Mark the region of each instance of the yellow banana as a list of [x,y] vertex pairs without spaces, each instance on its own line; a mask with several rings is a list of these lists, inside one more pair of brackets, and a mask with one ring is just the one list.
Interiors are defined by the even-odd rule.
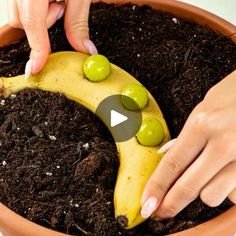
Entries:
[[[46,91],[63,93],[68,98],[81,104],[94,113],[99,104],[108,96],[120,94],[123,87],[132,83],[140,83],[129,74],[115,65],[111,65],[111,74],[106,80],[99,83],[93,83],[85,79],[82,69],[83,63],[88,56],[77,52],[61,52],[50,55],[47,63],[43,70],[38,75],[25,79],[24,75],[6,78],[0,78],[0,92],[6,97],[11,94],[27,88],[38,89]],[[125,219],[125,224],[126,228],[132,228],[145,220],[140,216],[141,205],[141,197],[145,185],[161,159],[162,155],[157,153],[157,147],[145,147],[139,144],[134,136],[127,141],[116,143],[117,148],[120,160],[120,165],[114,195],[115,217],[121,219]],[[170,138],[169,132],[167,126],[160,109],[151,94],[149,94],[149,103],[147,107],[142,110],[142,118],[155,117],[161,122],[164,129],[164,138],[160,146],[167,142]]]

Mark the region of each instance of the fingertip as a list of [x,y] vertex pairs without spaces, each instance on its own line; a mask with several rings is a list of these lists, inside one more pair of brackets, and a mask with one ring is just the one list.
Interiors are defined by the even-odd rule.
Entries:
[[65,23],[65,32],[68,40],[71,46],[77,51],[82,52],[88,54],[90,53],[86,46],[85,47],[84,41],[89,40],[89,31],[88,26],[83,26],[83,27],[76,23],[73,24],[75,25],[68,24],[68,19],[67,21],[68,15],[67,11],[66,10]]
[[34,65],[33,66],[34,63],[32,59],[29,59],[27,63],[26,62],[25,71],[25,79],[28,79],[32,74],[33,67]]
[[49,7],[48,14],[46,22],[48,28],[50,28],[55,22],[63,17],[65,12],[65,5],[63,4],[55,3],[51,3]]
[[66,34],[68,40],[70,44],[76,51],[88,54],[90,54],[89,49],[87,49],[83,42],[84,41],[90,37],[87,34],[85,35],[78,34],[72,33],[72,31],[65,30]]
[[148,194],[149,196],[148,191],[147,186],[146,186],[143,192],[141,199],[141,205],[143,206],[145,202],[148,198]]
[[173,139],[169,141],[162,146],[157,152],[159,154],[164,154],[176,143],[177,139]]
[[82,35],[78,35],[78,37],[77,38],[74,34],[67,32],[66,33],[68,40],[73,48],[77,51],[88,54],[93,55],[98,54],[98,51],[94,43],[86,36],[81,38]]
[[157,167],[156,169],[151,176],[147,182],[144,188],[143,193],[141,199],[141,205],[143,205],[148,198],[152,197],[152,196],[157,198],[160,202],[163,196],[163,192],[161,192],[161,190],[157,181],[159,178],[157,176]]
[[44,53],[40,53],[40,55],[37,51],[35,54],[33,49],[31,53],[30,60],[28,61],[31,61],[31,75],[35,75],[39,73],[42,70],[46,63],[49,55],[49,51],[45,51]]
[[94,43],[89,39],[83,39],[82,42],[84,46],[85,47],[87,52],[92,55],[98,54],[98,51]]
[[97,50],[94,44],[89,39],[89,23],[88,25],[89,17],[89,12],[91,1],[80,1],[68,0],[67,3],[66,7],[65,20],[65,29],[68,40],[73,48],[77,51],[78,51],[89,54],[96,54]]
[[40,58],[39,58],[35,60],[33,65],[34,65],[32,69],[32,75],[35,75],[39,73],[43,68],[46,63],[47,60],[43,60]]
[[141,205],[143,206],[147,200],[151,197],[156,197],[157,199],[156,194],[156,193],[153,187],[152,188],[151,178],[146,185],[143,192],[141,199]]
[[149,218],[157,209],[159,204],[157,198],[153,196],[152,196],[148,198],[144,203],[141,210],[141,216],[145,219]]

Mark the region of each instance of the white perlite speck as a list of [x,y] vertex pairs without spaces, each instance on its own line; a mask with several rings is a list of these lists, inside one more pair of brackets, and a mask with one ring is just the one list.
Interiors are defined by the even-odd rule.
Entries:
[[2,165],[4,166],[8,163],[6,161],[2,161]]
[[16,94],[12,94],[10,97],[12,99],[14,99],[18,96]]
[[48,176],[52,176],[52,173],[50,172],[46,172],[47,177]]
[[53,141],[57,140],[56,139],[56,137],[52,135],[49,135],[49,139]]
[[174,17],[173,19],[172,17],[172,20],[174,24],[178,24],[179,23],[178,19]]
[[0,104],[3,106],[5,105],[5,100],[1,100]]
[[73,205],[77,208],[79,207],[79,204],[77,204]]
[[85,143],[83,146],[84,149],[88,150],[89,148],[89,143]]

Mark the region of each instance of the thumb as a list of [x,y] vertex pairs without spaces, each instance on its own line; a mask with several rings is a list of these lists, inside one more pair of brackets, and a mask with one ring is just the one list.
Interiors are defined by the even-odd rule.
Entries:
[[73,0],[68,0],[67,3],[65,17],[65,29],[67,37],[70,43],[75,50],[91,54],[96,54],[98,53],[96,48],[92,41],[89,38],[89,28],[88,23],[91,0],[81,0],[77,1]]

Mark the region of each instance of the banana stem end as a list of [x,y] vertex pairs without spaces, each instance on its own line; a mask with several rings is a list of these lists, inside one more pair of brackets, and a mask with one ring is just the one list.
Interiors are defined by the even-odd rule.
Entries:
[[116,220],[117,220],[117,221],[121,226],[122,228],[126,228],[128,224],[128,220],[126,216],[120,215],[122,216],[118,216]]

